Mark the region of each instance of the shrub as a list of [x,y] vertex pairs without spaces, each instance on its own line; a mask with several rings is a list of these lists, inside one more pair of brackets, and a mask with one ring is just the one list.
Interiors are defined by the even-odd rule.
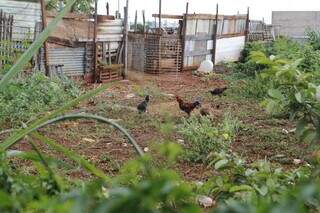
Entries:
[[244,48],[241,53],[240,62],[243,63],[247,62],[249,59],[250,53],[253,51],[260,51],[266,54],[267,50],[265,45],[266,44],[260,41],[254,41],[256,42],[252,42],[246,43],[246,44]]
[[309,72],[319,71],[320,69],[320,50],[315,50],[309,45],[305,45],[303,49],[300,54],[301,60],[299,66],[297,67],[303,71],[311,71]]
[[291,171],[285,171],[281,168],[273,165],[269,162],[265,160],[256,162],[249,164],[237,155],[231,152],[230,153],[224,152],[217,153],[213,152],[208,156],[209,166],[212,166],[219,174],[212,177],[201,187],[199,189],[202,193],[206,193],[215,198],[215,200],[220,201],[224,203],[228,203],[233,200],[237,200],[243,202],[254,202],[256,198],[261,197],[271,202],[277,202],[285,191],[286,192],[293,185],[301,181],[305,181],[310,177],[311,169],[307,165]]
[[312,46],[314,50],[320,50],[320,32],[318,31],[313,31],[311,30],[306,33],[308,37],[308,38],[307,42]]
[[254,62],[249,60],[250,61],[248,61],[244,63],[237,63],[233,71],[236,73],[241,73],[245,75],[246,76],[252,77],[256,75],[259,72],[264,69],[264,66],[259,65]]
[[289,59],[295,59],[299,57],[299,53],[301,49],[301,45],[300,45],[296,42],[284,37],[282,37],[280,38],[275,40],[272,44],[270,49],[269,50],[269,55],[274,55],[278,57],[278,58]]
[[58,78],[51,79],[45,76],[43,73],[37,72],[21,80],[16,80],[8,85],[5,89],[0,92],[0,125],[19,125],[23,122],[27,122],[40,113],[43,113],[63,105],[66,101],[79,95],[80,91],[74,82],[68,79],[62,80]]
[[187,161],[194,162],[204,162],[206,157],[209,153],[214,151],[218,152],[223,150],[227,150],[232,142],[236,134],[238,127],[238,120],[232,117],[229,112],[224,115],[224,120],[220,123],[214,123],[207,117],[202,117],[198,118],[193,116],[188,119],[184,119],[182,125],[180,125],[178,132],[183,136],[186,141],[184,145],[185,145],[185,153],[184,157]]

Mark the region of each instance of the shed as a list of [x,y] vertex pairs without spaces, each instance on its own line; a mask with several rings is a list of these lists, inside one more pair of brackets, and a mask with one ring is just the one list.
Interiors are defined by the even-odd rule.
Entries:
[[[129,33],[129,66],[133,69],[141,70],[150,73],[178,72],[189,69],[196,69],[203,60],[211,60],[216,64],[226,61],[237,61],[245,44],[247,33],[248,21],[248,15],[231,15],[233,16],[221,15],[202,14],[176,15],[162,14],[161,19],[174,19],[179,20],[180,26],[175,30],[167,31],[163,29],[150,32],[141,33],[133,32]],[[159,14],[154,14],[152,17],[159,18]]]

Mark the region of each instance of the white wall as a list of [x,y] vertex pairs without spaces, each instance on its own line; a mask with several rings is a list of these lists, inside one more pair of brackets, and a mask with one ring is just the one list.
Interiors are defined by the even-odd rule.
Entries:
[[217,39],[216,48],[216,64],[223,61],[236,61],[239,59],[240,55],[241,52],[244,47],[245,43],[245,36],[238,36],[240,37],[235,37],[227,38]]

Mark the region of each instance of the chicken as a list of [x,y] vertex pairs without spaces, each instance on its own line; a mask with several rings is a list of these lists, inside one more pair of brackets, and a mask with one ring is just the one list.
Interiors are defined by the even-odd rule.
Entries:
[[196,101],[192,103],[187,103],[182,100],[179,96],[176,96],[176,99],[179,104],[179,108],[190,116],[190,114],[195,108],[200,107],[201,107],[201,103],[198,101]]
[[214,90],[210,90],[210,92],[213,96],[217,96],[217,94],[220,98],[221,96],[228,88],[227,87],[223,87],[221,88],[215,88]]
[[137,108],[139,112],[139,113],[143,113],[147,111],[147,107],[150,100],[150,96],[148,94],[145,98],[145,100],[138,105]]

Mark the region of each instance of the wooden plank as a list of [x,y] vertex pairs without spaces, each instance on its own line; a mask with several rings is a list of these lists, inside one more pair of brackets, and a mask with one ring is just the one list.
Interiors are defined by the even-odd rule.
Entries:
[[[178,15],[163,14],[161,14],[161,18],[166,19],[176,19],[183,20],[184,16]],[[152,14],[153,19],[154,18],[158,18],[160,17],[159,14]]]
[[224,38],[237,37],[241,36],[245,36],[245,33],[228,33],[230,34],[217,35],[218,40],[219,39]]
[[68,39],[64,39],[52,36],[50,36],[47,40],[48,43],[51,43],[60,45],[68,47],[74,47],[76,46],[74,42]]
[[186,52],[186,56],[189,57],[198,56],[202,56],[211,54],[213,52],[210,50],[197,50],[190,52]]

